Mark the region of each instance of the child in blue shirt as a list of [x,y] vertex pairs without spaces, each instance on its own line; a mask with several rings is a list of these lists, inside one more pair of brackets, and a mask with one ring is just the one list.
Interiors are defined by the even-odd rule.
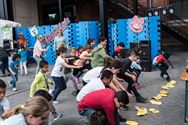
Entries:
[[21,43],[20,48],[18,52],[18,55],[19,53],[21,57],[20,60],[20,65],[21,75],[23,75],[23,68],[25,72],[25,75],[27,75],[27,65],[26,67],[27,59],[27,51],[25,49],[23,43],[22,45]]
[[16,88],[16,82],[18,79],[18,71],[20,56],[21,58],[20,54],[15,54],[12,56],[12,60],[9,64],[9,68],[11,77],[12,77],[12,81],[10,81],[10,86],[13,87],[13,91],[14,91],[18,90]]

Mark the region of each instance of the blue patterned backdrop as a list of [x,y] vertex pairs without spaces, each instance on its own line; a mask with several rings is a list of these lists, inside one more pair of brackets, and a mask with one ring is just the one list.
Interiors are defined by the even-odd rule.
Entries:
[[[130,30],[129,25],[133,18],[129,19],[119,19],[114,23],[113,23],[109,21],[108,26],[109,43],[108,50],[109,48],[109,53],[112,54],[115,48],[119,42],[124,42],[126,46],[126,48],[130,48],[130,43],[133,42],[138,42],[142,40],[150,40],[151,42],[151,58],[153,59],[157,53],[157,52],[160,48],[160,17],[158,16],[155,16],[151,17],[144,17],[145,22],[143,31],[141,33],[137,34]],[[90,37],[95,39],[97,44],[99,42],[100,30],[100,23],[97,21],[81,21],[83,22],[69,24],[69,25],[63,33],[64,37],[65,36],[67,47],[73,47],[77,48],[86,44],[88,38],[90,38]],[[27,48],[33,48],[36,41],[36,37],[31,36],[29,29],[32,27],[20,27],[22,28],[17,28],[15,29],[16,33],[16,40],[18,37],[18,31],[22,31],[25,38],[26,38],[27,42]],[[56,58],[55,53],[53,49],[53,41],[49,44],[49,48],[47,52],[46,53],[46,60],[47,60],[49,64],[54,64]],[[40,35],[46,36],[50,34],[53,30],[56,25],[49,25],[47,26],[37,26]],[[29,61],[32,62],[34,61],[32,57],[32,51],[33,50],[29,51]]]

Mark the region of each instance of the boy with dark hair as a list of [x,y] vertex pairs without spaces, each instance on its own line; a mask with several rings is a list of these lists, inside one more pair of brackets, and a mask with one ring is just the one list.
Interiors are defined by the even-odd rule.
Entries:
[[136,51],[132,51],[130,54],[130,56],[122,61],[123,66],[122,67],[120,70],[119,74],[118,72],[118,77],[122,78],[122,79],[128,83],[127,91],[130,93],[132,93],[133,92],[136,97],[136,101],[141,103],[145,103],[147,99],[143,98],[138,92],[134,85],[133,85],[136,80],[137,80],[136,75],[137,74],[133,72],[131,68],[132,61],[136,61],[138,60],[140,55]]
[[169,75],[167,71],[169,67],[167,63],[166,62],[167,59],[169,59],[169,54],[167,53],[161,53],[161,54],[155,57],[153,61],[153,65],[154,65],[161,71],[160,76],[161,78],[167,81],[170,81],[170,79]]
[[10,86],[13,87],[13,91],[17,91],[16,87],[16,83],[18,80],[18,71],[20,56],[21,58],[20,54],[15,54],[12,56],[12,60],[9,64],[9,68],[11,77],[12,77],[12,81],[9,82]]
[[91,79],[91,81],[82,88],[78,94],[76,99],[77,99],[78,102],[83,99],[85,95],[96,90],[105,89],[107,87],[109,87],[109,85],[111,82],[113,78],[113,73],[109,70],[104,70],[103,72],[102,70],[101,77],[99,78],[95,78]]
[[8,99],[6,98],[5,97],[6,89],[6,85],[4,81],[0,79],[0,116],[5,112],[10,109],[10,104]]
[[117,46],[114,51],[113,56],[113,58],[117,59],[122,60],[122,50],[125,46],[126,45],[122,42],[121,41],[118,45],[117,43]]
[[35,78],[32,84],[31,83],[30,93],[30,97],[33,97],[35,92],[36,91],[40,90],[44,90],[48,92],[49,90],[49,84],[53,84],[53,83],[52,81],[48,79],[48,62],[44,60],[41,60],[39,64],[40,69],[39,73],[35,76]]
[[[117,109],[124,105],[129,103],[129,101],[127,93],[124,91],[115,92],[112,90],[108,88],[106,89],[105,89],[94,91],[86,95],[78,104],[78,108],[79,114],[83,116],[88,116],[86,117],[90,118],[92,114],[96,112],[96,110],[100,110],[104,111],[107,117],[107,118],[109,125],[120,125],[119,117]],[[102,100],[101,97],[104,97]]]
[[91,51],[92,58],[93,56],[91,63],[91,67],[93,68],[101,66],[104,66],[105,62],[105,60],[108,56],[109,57],[106,52],[107,39],[104,37],[100,37],[99,41],[101,42]]

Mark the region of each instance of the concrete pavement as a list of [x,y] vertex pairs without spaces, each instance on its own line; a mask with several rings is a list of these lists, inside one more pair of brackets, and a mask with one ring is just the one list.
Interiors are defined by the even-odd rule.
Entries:
[[[167,97],[162,98],[162,105],[158,106],[153,105],[149,103],[144,104],[138,103],[135,102],[135,99],[132,99],[130,104],[128,105],[130,110],[126,111],[121,111],[120,109],[121,114],[129,120],[133,120],[137,121],[140,125],[183,125],[185,124],[183,120],[184,108],[184,97],[185,91],[184,89],[185,85],[184,81],[180,80],[180,76],[186,64],[186,60],[188,59],[188,52],[174,52],[170,59],[175,68],[175,69],[170,68],[169,71],[168,71],[172,79],[177,81],[177,83],[174,88],[170,89],[169,92],[169,96]],[[36,64],[30,64],[28,68],[29,74],[30,75],[24,76],[19,75],[19,79],[17,84],[17,88],[19,90],[15,92],[8,86],[8,82],[10,79],[10,77],[2,78],[7,84],[7,96],[10,101],[12,106],[16,106],[15,105],[24,103],[29,97],[29,88],[34,78],[35,74]],[[158,94],[161,89],[161,85],[162,86],[168,82],[163,81],[159,76],[160,73],[159,70],[154,70],[151,72],[143,72],[140,76],[139,81],[141,84],[142,88],[139,90],[142,96],[148,98],[146,99],[150,99],[157,94]],[[69,81],[67,84],[67,89],[60,94],[58,98],[59,104],[55,105],[56,108],[58,113],[62,113],[66,116],[70,115],[74,115],[78,114],[77,109],[77,103],[74,96],[71,94],[74,89],[73,84]],[[147,116],[137,117],[136,115],[136,111],[135,106],[143,106],[149,109],[150,108],[155,108],[159,110],[161,112],[158,114],[153,114],[149,112]],[[49,72],[54,67],[50,65],[50,69]],[[52,118],[50,118],[50,122],[52,122]],[[125,123],[122,123],[122,125],[125,125]],[[81,89],[81,84],[79,86]]]

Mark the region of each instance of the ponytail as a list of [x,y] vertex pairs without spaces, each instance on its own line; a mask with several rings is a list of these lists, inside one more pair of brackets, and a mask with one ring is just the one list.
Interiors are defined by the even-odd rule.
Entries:
[[11,109],[3,114],[2,115],[1,117],[4,119],[6,119],[14,115],[19,114],[22,109],[23,109],[24,105],[19,105]]

